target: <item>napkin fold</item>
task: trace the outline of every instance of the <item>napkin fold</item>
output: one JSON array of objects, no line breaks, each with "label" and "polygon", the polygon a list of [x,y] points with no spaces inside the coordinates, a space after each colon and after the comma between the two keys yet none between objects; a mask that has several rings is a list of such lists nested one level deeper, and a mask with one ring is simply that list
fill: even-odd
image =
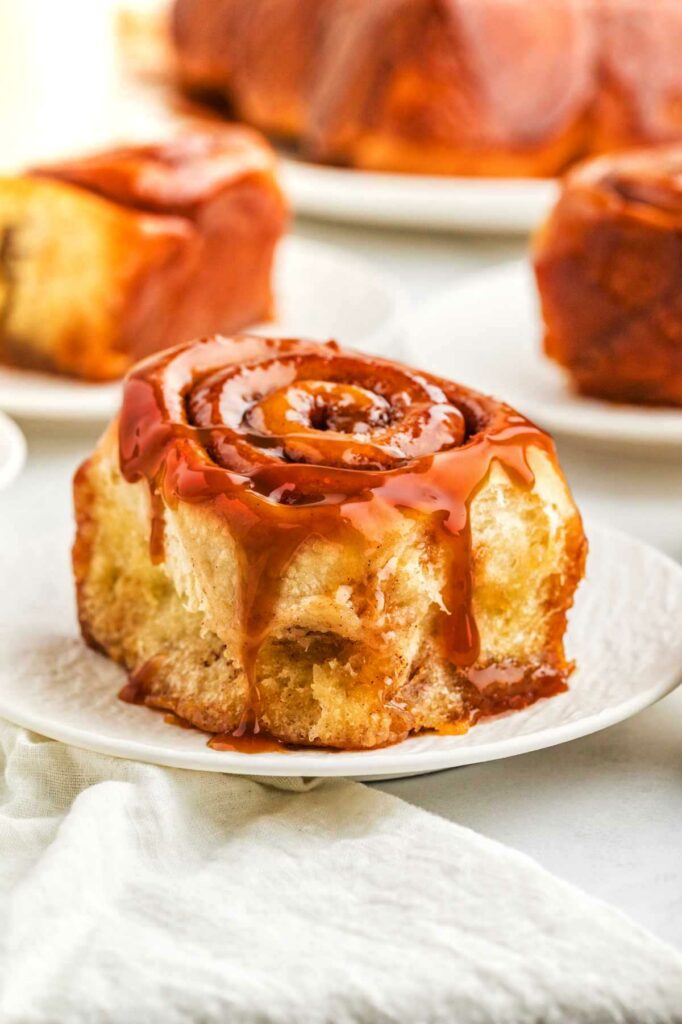
[{"label": "napkin fold", "polygon": [[161,768],[87,753],[1,723],[0,740],[4,754],[4,780],[0,800],[1,1019],[6,1024],[190,1024],[325,1022],[456,1022],[460,1024],[672,1024],[682,1020],[682,956],[612,909],[553,877],[527,857],[366,786],[346,781],[259,780]]}]

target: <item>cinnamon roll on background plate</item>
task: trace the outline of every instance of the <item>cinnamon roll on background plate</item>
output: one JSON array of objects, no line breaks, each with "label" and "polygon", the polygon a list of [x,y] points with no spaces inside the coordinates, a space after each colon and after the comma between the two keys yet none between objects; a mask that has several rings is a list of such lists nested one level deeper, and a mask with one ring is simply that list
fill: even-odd
[{"label": "cinnamon roll on background plate", "polygon": [[274,175],[274,156],[265,141],[249,129],[236,126],[186,134],[162,144],[120,148],[40,168],[19,177],[0,179],[0,363],[99,381],[114,380],[145,355],[203,333],[232,331],[267,320],[273,312],[271,274],[274,249],[287,223],[286,207]]},{"label": "cinnamon roll on background plate", "polygon": [[296,140],[304,157],[367,169],[434,174],[535,175],[552,174],[583,149],[585,115],[593,82],[593,27],[581,0],[543,0],[543,4],[496,0],[287,0],[175,0],[173,30],[179,79],[187,89],[219,96],[239,118],[281,138]]},{"label": "cinnamon roll on background plate", "polygon": [[559,200],[535,241],[534,263],[544,323],[545,353],[565,368],[575,389],[582,394],[617,402],[682,406],[682,146],[595,159],[578,167],[565,178]]},{"label": "cinnamon roll on background plate", "polygon": [[270,737],[291,744],[365,749],[395,742],[419,730],[461,731],[484,716],[516,709],[565,689],[571,668],[562,649],[567,613],[583,571],[585,543],[581,522],[546,434],[502,403],[408,367],[313,342],[244,337],[204,339],[149,358],[131,371],[125,383],[122,410],[74,481],[77,526],[74,560],[80,622],[86,642],[125,666],[131,675],[123,697],[172,711],[183,720],[223,738],[213,742],[229,747]]},{"label": "cinnamon roll on background plate", "polygon": [[178,78],[186,89],[218,98],[236,116],[272,134],[295,142],[303,158],[371,170],[422,174],[508,177],[554,175],[584,155],[634,145],[682,140],[682,4],[674,0],[530,0],[175,0],[172,23]]}]

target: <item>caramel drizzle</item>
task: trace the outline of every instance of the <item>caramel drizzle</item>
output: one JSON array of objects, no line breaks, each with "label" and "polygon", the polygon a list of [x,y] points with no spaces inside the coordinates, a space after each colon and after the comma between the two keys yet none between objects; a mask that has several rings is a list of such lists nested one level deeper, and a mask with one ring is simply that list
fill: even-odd
[{"label": "caramel drizzle", "polygon": [[672,166],[662,169],[660,165],[651,165],[647,164],[631,169],[625,167],[621,170],[616,168],[603,176],[600,183],[602,188],[614,195],[625,204],[635,204],[678,217],[682,212],[682,166]]},{"label": "caramel drizzle", "polygon": [[171,214],[190,215],[198,203],[235,181],[255,175],[271,173],[274,161],[267,146],[259,142],[249,130],[232,125],[228,130],[217,127],[184,133],[163,143],[112,148],[91,155],[33,168],[28,173],[32,176],[65,182],[134,210]]},{"label": "caramel drizzle", "polygon": [[[443,594],[442,636],[445,654],[458,669],[470,669],[479,657],[479,637],[471,605],[473,581],[469,516],[470,503],[496,459],[522,487],[534,484],[525,449],[534,444],[553,454],[551,438],[520,415],[490,399],[406,367],[303,342],[244,337],[237,339],[207,339],[145,361],[126,381],[120,424],[120,465],[127,482],[148,481],[151,499],[150,554],[155,563],[163,560],[163,513],[181,502],[208,504],[227,521],[243,555],[241,590],[244,622],[242,660],[250,691],[247,710],[232,739],[259,733],[259,698],[256,667],[259,651],[270,631],[281,582],[300,547],[314,536],[357,545],[378,537],[397,515],[428,515],[449,549],[450,568]],[[394,457],[394,468],[328,465],[321,460],[347,458],[334,435],[326,452],[324,430],[271,436],[255,432],[252,409],[264,398],[225,412],[224,391],[208,386],[216,370],[230,377],[265,364],[281,380],[281,368],[293,356],[298,368],[294,383],[300,382],[301,365],[312,358],[317,377],[324,371],[329,381],[338,366],[379,388],[384,377],[411,388],[420,401],[426,395],[421,421],[400,391],[388,400],[405,404],[396,428],[404,432],[407,421],[414,435],[407,442],[418,453],[412,458]],[[319,462],[289,462],[286,446],[312,444],[309,457]],[[351,461],[359,449],[367,456],[366,438],[353,433],[347,438]],[[426,423],[426,450],[420,452],[421,424]],[[269,395],[266,374],[260,376],[266,401]],[[443,403],[453,409],[452,423],[441,429],[449,414]],[[435,435],[439,450],[428,451]],[[340,383],[339,399],[344,401],[344,381]],[[388,458],[383,450],[370,457]]]}]

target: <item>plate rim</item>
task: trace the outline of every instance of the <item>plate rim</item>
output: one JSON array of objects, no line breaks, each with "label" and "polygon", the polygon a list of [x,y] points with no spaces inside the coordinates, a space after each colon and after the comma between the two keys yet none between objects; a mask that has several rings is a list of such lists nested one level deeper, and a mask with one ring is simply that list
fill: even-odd
[{"label": "plate rim", "polygon": [[[400,752],[401,743],[385,748],[380,761],[353,769],[352,758],[367,755],[367,751],[323,752],[316,750],[271,754],[245,754],[227,751],[218,753],[210,750],[172,752],[138,740],[100,740],[97,733],[67,725],[38,723],[35,713],[17,713],[7,706],[0,691],[0,717],[48,738],[100,754],[178,769],[269,777],[334,777],[373,780],[413,776],[530,753],[599,732],[629,718],[660,700],[682,683],[682,664],[662,675],[658,673],[655,683],[624,701],[606,707],[573,721],[548,727],[529,733],[467,747],[458,755],[450,744],[442,750]],[[682,589],[682,566],[660,550],[623,531],[595,524],[588,527],[588,535],[593,543],[598,535],[617,538],[619,542],[647,552],[647,557],[656,559],[677,576]],[[488,748],[486,756],[481,757],[481,748]],[[561,694],[552,700],[561,700]]]},{"label": "plate rim", "polygon": [[4,412],[0,411],[0,434],[7,443],[8,453],[6,460],[0,464],[0,491],[10,486],[20,474],[24,467],[27,456],[27,444],[25,436],[18,425]]},{"label": "plate rim", "polygon": [[[13,394],[10,381],[3,383],[0,379],[0,411],[33,422],[83,423],[104,424],[115,415],[120,399],[120,381],[102,383],[82,382],[72,378],[39,374],[47,395],[26,394],[19,391]],[[361,271],[366,280],[380,288],[391,305],[391,309],[384,322],[363,340],[363,350],[374,354],[387,355],[392,342],[401,339],[410,318],[410,301],[404,288],[397,276],[363,256],[352,253],[341,246],[310,239],[294,234],[287,234],[281,239],[279,253],[295,253],[294,258],[307,258],[313,263],[317,257],[338,261],[351,271]],[[64,400],[56,399],[50,385],[66,383],[82,390],[87,404],[83,407],[76,399],[76,391]],[[93,405],[96,393],[100,388],[112,392],[111,404]],[[20,376],[27,374],[34,375],[34,371],[0,365],[0,375],[3,371]],[[268,324],[259,324],[251,329],[263,329]]]},{"label": "plate rim", "polygon": [[[671,407],[653,407],[611,403],[571,393],[568,384],[563,384],[572,401],[585,404],[588,418],[594,412],[599,418],[599,425],[575,417],[575,407],[571,406],[557,415],[550,401],[536,403],[533,399],[519,403],[511,395],[508,400],[511,404],[550,431],[564,437],[597,441],[612,445],[635,445],[640,449],[669,451],[682,447],[682,411]],[[417,357],[418,337],[433,334],[436,323],[447,317],[461,294],[475,285],[493,293],[499,279],[508,284],[513,281],[517,287],[525,286],[533,271],[527,256],[505,260],[488,267],[469,271],[422,304],[411,321],[411,327],[403,341],[408,362]],[[678,420],[671,429],[661,435],[657,423],[663,417]],[[632,423],[623,425],[622,416],[632,416]],[[540,350],[538,337],[538,360],[544,359]],[[480,390],[486,390],[479,384],[470,384]]]},{"label": "plate rim", "polygon": [[334,221],[448,232],[465,231],[484,234],[525,235],[532,231],[547,212],[558,195],[559,178],[450,176],[374,171],[310,162],[281,148],[277,150],[282,185],[297,213]]}]

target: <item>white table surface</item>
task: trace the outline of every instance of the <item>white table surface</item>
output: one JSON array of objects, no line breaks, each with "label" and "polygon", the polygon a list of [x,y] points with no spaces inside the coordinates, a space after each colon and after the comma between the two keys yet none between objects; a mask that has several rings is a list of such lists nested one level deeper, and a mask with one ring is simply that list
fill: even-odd
[{"label": "white table surface", "polygon": [[[552,872],[613,903],[661,937],[682,947],[682,688],[636,718],[602,733],[560,747],[509,759],[376,786],[529,854]],[[588,514],[639,536],[682,560],[682,458],[662,460],[638,453],[590,449],[559,439],[560,456],[577,499]],[[462,275],[520,254],[525,246],[519,241],[410,234],[307,222],[296,225],[298,234],[337,245],[371,259],[398,276],[416,306]],[[29,459],[23,475],[12,488],[0,495],[0,533],[10,525],[29,541],[40,532],[46,513],[70,519],[70,477],[77,464],[91,449],[99,430],[89,427],[72,428],[23,423],[29,444]]]}]

